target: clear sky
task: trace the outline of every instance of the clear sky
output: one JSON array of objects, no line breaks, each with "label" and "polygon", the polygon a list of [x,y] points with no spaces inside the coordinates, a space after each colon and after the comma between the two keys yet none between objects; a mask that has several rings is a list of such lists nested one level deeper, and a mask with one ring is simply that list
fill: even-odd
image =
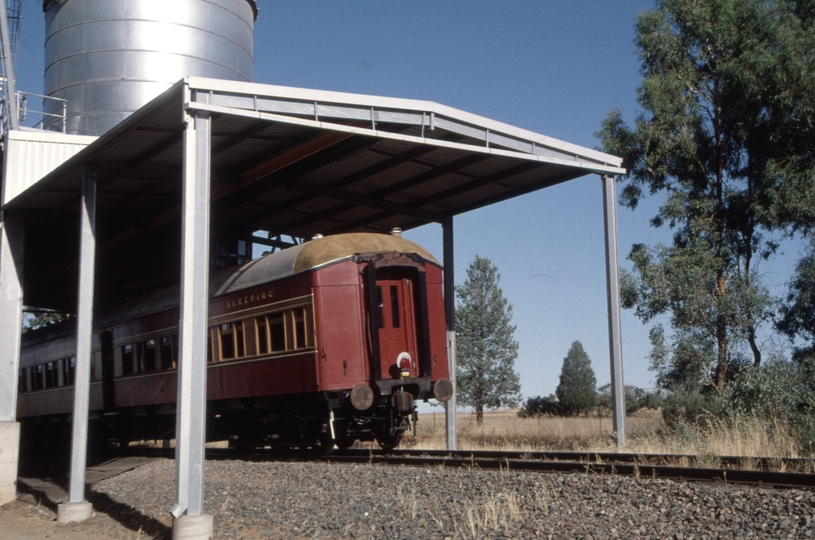
[{"label": "clear sky", "polygon": [[[255,82],[329,90],[429,100],[594,149],[600,144],[594,135],[609,110],[618,107],[629,122],[637,114],[636,89],[640,81],[633,26],[637,12],[653,8],[653,0],[345,0],[258,0],[260,12],[255,28]],[[591,359],[600,386],[609,381],[609,365],[601,182],[598,176],[589,176],[455,218],[456,283],[464,281],[466,269],[476,254],[490,258],[499,270],[504,294],[513,305],[519,353],[516,363],[525,397],[554,393],[564,356],[573,340],[580,340]],[[40,1],[25,0],[18,63],[18,89],[42,93],[42,63],[43,19]],[[653,374],[648,371],[647,329],[629,312],[623,312],[623,350],[625,383],[645,388],[653,387]],[[635,212],[618,209],[621,266],[630,266],[625,259],[632,243],[666,241],[669,233],[648,228],[657,204],[648,201]],[[441,228],[434,225],[405,233],[441,258]],[[791,263],[780,272],[770,268],[771,280],[781,287]]]}]

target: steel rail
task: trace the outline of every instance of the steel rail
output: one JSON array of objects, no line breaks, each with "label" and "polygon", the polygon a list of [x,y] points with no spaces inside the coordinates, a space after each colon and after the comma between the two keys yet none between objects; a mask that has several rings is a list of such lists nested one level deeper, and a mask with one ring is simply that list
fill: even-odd
[{"label": "steel rail", "polygon": [[[486,459],[536,460],[545,461],[560,461],[586,463],[609,464],[667,465],[686,467],[694,467],[700,464],[715,468],[746,468],[758,470],[777,471],[789,470],[798,472],[815,471],[815,459],[735,456],[699,456],[688,454],[653,454],[637,453],[554,451],[540,452],[508,451],[461,451],[398,449],[391,452],[393,455],[405,457],[425,456],[430,457],[448,457]],[[369,450],[354,449],[345,451],[345,455],[368,455]]]},{"label": "steel rail", "polygon": [[[688,454],[661,454],[563,451],[547,452],[458,450],[460,451],[437,450],[397,449],[386,454],[394,458],[433,458],[437,459],[479,461],[494,460],[560,462],[599,465],[661,466],[665,467],[730,470],[735,469],[777,472],[815,472],[815,458],[791,458],[735,456],[699,456]],[[283,456],[290,457],[304,455],[297,452],[286,452],[264,448],[245,449],[207,448],[207,459],[237,458],[248,459],[263,459]],[[331,458],[344,459],[356,458],[367,461],[372,455],[380,457],[386,455],[382,450],[356,448],[330,454]],[[142,447],[130,447],[117,451],[132,455],[148,455],[173,457],[174,449]]]},{"label": "steel rail", "polygon": [[[785,489],[815,489],[815,474],[810,473],[724,468],[677,466],[658,461],[682,457],[695,457],[680,455],[595,453],[587,452],[530,452],[402,450],[386,453],[376,449],[358,449],[322,456],[305,452],[287,453],[260,448],[250,449],[206,448],[206,460],[283,461],[307,461],[337,464],[358,464],[466,469],[474,471],[491,470],[626,476],[650,480],[660,479],[684,482],[703,482],[720,486],[735,485]],[[138,457],[173,459],[175,448],[128,447],[119,449],[109,449],[96,457],[97,462],[114,463],[116,459]],[[732,456],[723,461],[735,462],[736,458]],[[812,460],[798,460],[811,463]],[[776,458],[763,458],[771,461]]]},{"label": "steel rail", "polygon": [[[555,463],[578,464],[582,467],[589,465],[594,467],[611,466],[623,471],[624,466],[637,467],[641,471],[646,467],[674,468],[678,470],[721,470],[725,471],[744,470],[755,472],[785,473],[790,472],[809,474],[815,472],[815,459],[735,456],[698,456],[687,454],[661,454],[559,451],[555,452],[493,451],[463,450],[458,451],[438,450],[397,449],[386,454],[380,449],[351,449],[329,455],[327,459],[365,462],[374,458],[380,462],[394,462],[399,459],[445,460],[449,463],[457,462],[482,463],[484,468],[499,468],[485,465],[487,461],[506,462],[536,462]],[[270,459],[300,457],[303,453],[283,452],[266,448],[244,449],[225,449],[207,448],[207,459]],[[174,449],[131,447],[119,450],[129,455],[174,457]],[[313,455],[306,454],[305,457],[311,459]]]},{"label": "steel rail", "polygon": [[369,456],[332,455],[311,459],[335,463],[362,463],[413,466],[427,466],[445,468],[466,468],[472,470],[493,470],[574,473],[587,474],[628,476],[637,478],[729,484],[741,484],[777,488],[815,488],[815,473],[796,473],[724,468],[703,468],[631,463],[614,463],[505,459],[493,459],[454,457],[412,457],[371,453]]}]

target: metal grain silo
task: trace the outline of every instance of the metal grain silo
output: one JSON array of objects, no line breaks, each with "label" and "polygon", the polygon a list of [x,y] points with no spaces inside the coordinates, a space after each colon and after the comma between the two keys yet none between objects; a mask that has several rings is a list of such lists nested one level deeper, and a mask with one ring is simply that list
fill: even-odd
[{"label": "metal grain silo", "polygon": [[46,21],[45,64],[45,95],[67,100],[67,133],[84,135],[101,135],[178,80],[186,76],[198,76],[251,82],[253,67],[253,37],[257,6],[255,0],[45,0],[43,5]]}]

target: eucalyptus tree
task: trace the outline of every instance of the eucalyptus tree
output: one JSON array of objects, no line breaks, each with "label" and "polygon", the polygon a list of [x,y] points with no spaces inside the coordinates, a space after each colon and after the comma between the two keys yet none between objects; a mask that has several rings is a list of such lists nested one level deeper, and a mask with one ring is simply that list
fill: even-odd
[{"label": "eucalyptus tree", "polygon": [[781,314],[778,324],[779,329],[792,339],[797,339],[798,343],[794,350],[794,357],[800,361],[811,357],[815,362],[815,237],[813,237],[804,256],[797,263],[795,273],[789,285],[789,292],[780,310]]},{"label": "eucalyptus tree", "polygon": [[600,133],[605,151],[623,156],[628,171],[620,203],[634,210],[645,196],[660,195],[660,206],[650,224],[674,231],[671,245],[634,245],[629,255],[634,271],[623,275],[623,304],[647,322],[669,314],[670,336],[659,323],[652,328],[652,368],[657,371],[658,382],[666,387],[711,385],[721,390],[735,362],[761,363],[762,355],[757,333],[761,325],[771,321],[773,300],[759,277],[757,262],[774,254],[778,246],[770,233],[780,228],[807,230],[815,215],[813,102],[813,0],[660,0],[655,10],[638,15],[636,44],[643,78],[637,97],[642,110],[631,127],[624,122],[618,110],[609,114]]}]

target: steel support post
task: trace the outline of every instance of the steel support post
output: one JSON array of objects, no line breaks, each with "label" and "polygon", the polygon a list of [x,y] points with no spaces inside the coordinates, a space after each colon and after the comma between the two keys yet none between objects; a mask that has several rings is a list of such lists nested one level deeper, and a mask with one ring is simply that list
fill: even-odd
[{"label": "steel support post", "polygon": [[13,60],[11,50],[11,40],[8,22],[7,4],[5,0],[0,0],[0,41],[2,41],[3,69],[6,79],[4,88],[7,100],[6,107],[6,111],[8,115],[8,125],[9,129],[18,129],[18,120],[16,91]]},{"label": "steel support post", "polygon": [[210,135],[211,123],[208,114],[201,112],[187,113],[184,143],[182,232],[180,349],[176,443],[177,505],[170,511],[176,519],[173,538],[210,538],[212,526],[211,516],[203,516],[204,482],[204,457],[206,401],[208,311],[210,155],[211,149]]},{"label": "steel support post", "polygon": [[448,361],[450,372],[450,381],[453,387],[453,395],[445,405],[447,450],[457,450],[456,412],[457,404],[456,367],[455,305],[454,258],[454,236],[453,217],[449,216],[443,222],[443,262],[444,266],[443,283],[447,332],[447,345]]},{"label": "steel support post", "polygon": [[95,225],[97,173],[95,166],[86,166],[83,171],[80,217],[80,258],[77,321],[77,339],[72,436],[69,501],[58,506],[58,522],[81,521],[90,517],[92,508],[90,503],[84,498],[88,432],[89,394],[92,349],[95,252],[96,248]]},{"label": "steel support post", "polygon": [[619,275],[617,237],[617,228],[615,176],[602,175],[604,210],[607,292],[609,337],[611,375],[611,394],[613,409],[613,435],[616,441],[618,450],[622,450],[626,443],[626,436],[625,395],[623,373]]},{"label": "steel support post", "polygon": [[17,395],[22,317],[22,302],[23,290],[22,286],[24,251],[24,226],[15,216],[0,213],[0,505],[16,500],[16,486],[19,450],[19,425],[16,421]]}]

